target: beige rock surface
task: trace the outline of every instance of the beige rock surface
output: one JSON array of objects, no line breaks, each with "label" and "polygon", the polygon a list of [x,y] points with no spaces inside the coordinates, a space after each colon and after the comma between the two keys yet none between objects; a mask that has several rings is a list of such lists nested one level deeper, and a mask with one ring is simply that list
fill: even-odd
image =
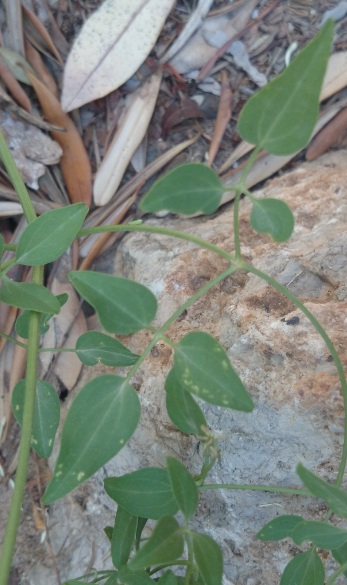
[{"label": "beige rock surface", "polygon": [[[219,285],[191,307],[169,331],[172,340],[179,340],[187,331],[204,330],[215,336],[222,344],[257,405],[251,414],[223,410],[217,407],[203,406],[210,426],[220,436],[221,458],[209,477],[211,483],[246,483],[285,486],[300,486],[294,470],[299,460],[326,479],[335,479],[343,440],[343,405],[338,378],[328,349],[305,317],[283,296],[252,275],[237,273]],[[242,202],[240,223],[243,254],[248,260],[277,279],[302,300],[327,330],[345,366],[347,361],[347,283],[347,151],[326,154],[314,163],[305,164],[267,183],[257,196],[278,197],[290,206],[296,217],[295,233],[286,244],[275,244],[268,237],[255,234],[248,225],[249,202]],[[168,454],[181,458],[193,472],[198,470],[201,459],[199,442],[178,432],[168,420],[165,409],[164,380],[171,362],[171,349],[160,342],[134,379],[142,404],[141,424],[130,442],[119,455],[81,488],[51,507],[49,518],[50,536],[63,579],[80,575],[87,570],[89,562],[99,569],[109,567],[108,544],[101,532],[104,526],[112,523],[114,504],[102,491],[102,481],[106,475],[118,475],[145,465],[163,465]],[[278,514],[293,513],[316,519],[324,518],[325,506],[315,500],[270,493],[225,490],[203,492],[194,526],[214,537],[223,548],[225,563],[225,582],[229,585],[276,585],[285,566],[297,551],[290,541],[264,544],[256,540],[255,534],[263,524]],[[124,237],[116,252],[103,259],[98,268],[133,278],[146,285],[157,295],[160,306],[155,325],[160,324],[185,300],[226,266],[226,262],[215,255],[184,242],[160,236],[135,233]],[[26,518],[28,528],[23,527],[16,563],[26,575],[24,582],[33,585],[52,585],[56,582],[46,543],[40,544],[40,535],[30,528],[30,519]],[[188,220],[179,218],[149,219],[149,223],[192,233],[230,250],[232,246],[232,206],[227,206],[212,217]],[[139,351],[149,339],[149,333],[139,333],[128,340],[132,350]],[[95,371],[84,372],[84,381],[96,375]]]}]

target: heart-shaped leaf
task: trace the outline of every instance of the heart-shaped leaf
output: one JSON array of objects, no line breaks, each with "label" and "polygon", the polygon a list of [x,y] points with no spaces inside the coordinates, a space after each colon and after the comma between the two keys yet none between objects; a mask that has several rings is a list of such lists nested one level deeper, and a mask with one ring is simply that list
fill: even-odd
[{"label": "heart-shaped leaf", "polygon": [[57,314],[60,310],[60,304],[56,297],[45,287],[34,283],[21,283],[13,281],[4,276],[1,289],[0,290],[0,299],[5,303],[25,310],[26,309],[41,313]]},{"label": "heart-shaped leaf", "polygon": [[321,479],[307,469],[300,463],[297,467],[297,473],[304,484],[313,495],[324,500],[332,511],[340,516],[347,518],[347,492]]},{"label": "heart-shaped leaf", "polygon": [[69,280],[74,287],[96,310],[101,323],[108,332],[119,334],[129,334],[140,330],[149,325],[155,316],[157,309],[157,302],[155,297],[149,289],[138,283],[128,279],[92,271],[78,271],[69,273]]},{"label": "heart-shaped leaf", "polygon": [[305,521],[302,517],[295,515],[282,515],[275,518],[262,527],[260,531],[256,534],[257,538],[263,541],[277,541],[288,537],[292,537],[292,532],[296,526]]},{"label": "heart-shaped leaf", "polygon": [[110,477],[105,479],[104,483],[105,489],[110,497],[131,514],[144,518],[158,519],[162,516],[169,515],[174,515],[178,510],[178,506],[172,490],[171,484],[167,470],[159,468],[144,468],[131,473],[126,474],[120,477]]},{"label": "heart-shaped leaf", "polygon": [[250,218],[250,222],[255,231],[259,233],[265,233],[270,234],[274,241],[281,242],[288,240],[292,233],[294,228],[294,217],[289,207],[283,202],[279,200],[271,198],[264,199],[252,199],[253,204]]},{"label": "heart-shaped leaf", "polygon": [[323,563],[320,557],[313,548],[308,551],[297,555],[289,562],[284,571],[279,585],[324,585],[324,580],[325,576]]},{"label": "heart-shaped leaf", "polygon": [[[44,458],[48,458],[52,452],[55,436],[58,428],[60,416],[60,402],[55,389],[49,383],[38,380],[36,384],[36,391],[35,406],[31,445],[40,457]],[[22,425],[24,409],[25,389],[25,380],[20,380],[16,385],[13,391],[12,400],[12,409],[17,422]]]},{"label": "heart-shaped leaf", "polygon": [[202,434],[202,427],[207,427],[208,426],[204,415],[201,409],[189,392],[184,389],[177,378],[174,370],[172,369],[169,373],[165,381],[166,397],[166,406],[169,417],[179,430],[185,433],[194,434],[198,436]]},{"label": "heart-shaped leaf", "polygon": [[333,21],[329,19],[315,37],[300,53],[283,73],[269,83],[246,102],[238,121],[238,131],[243,139],[264,149],[274,155],[287,155],[297,152],[306,146],[312,134],[318,115],[320,93],[329,57],[334,27]]},{"label": "heart-shaped leaf", "polygon": [[74,400],[68,413],[62,432],[61,445],[53,476],[44,495],[44,503],[48,504],[64,496],[93,474],[120,451],[130,438],[137,426],[140,416],[140,402],[135,390],[128,384],[125,378],[111,375],[104,375],[94,379],[85,385]]},{"label": "heart-shaped leaf", "polygon": [[182,555],[184,550],[184,540],[181,528],[175,518],[164,516],[158,522],[149,538],[129,563],[129,568],[134,569],[139,569],[166,563],[172,563]]},{"label": "heart-shaped leaf", "polygon": [[197,565],[202,579],[205,585],[221,585],[223,574],[223,557],[219,546],[212,538],[206,535],[193,532],[191,533],[193,544],[193,549],[195,561]]},{"label": "heart-shaped leaf", "polygon": [[187,520],[195,513],[198,503],[198,491],[194,480],[183,464],[173,457],[167,457],[167,466],[172,489],[178,505],[183,514]]},{"label": "heart-shaped leaf", "polygon": [[189,215],[197,212],[201,212],[205,214],[210,214],[217,210],[224,192],[224,188],[217,174],[205,165],[194,163],[190,163],[181,165],[174,169],[158,180],[144,197],[139,205],[144,212],[155,212],[163,210]]},{"label": "heart-shaped leaf", "polygon": [[[29,335],[29,324],[31,311],[24,310],[22,314],[17,318],[15,325],[15,329],[17,334],[23,338],[27,339]],[[48,314],[42,313],[40,320],[40,335],[42,335],[48,331],[49,327],[48,321],[53,317],[52,313]],[[67,301],[68,299],[68,293],[64,293],[55,296],[61,308]]]},{"label": "heart-shaped leaf", "polygon": [[88,212],[88,207],[82,203],[67,206],[60,209],[56,209],[46,212],[28,225],[22,234],[17,246],[16,255],[16,259],[17,263],[29,266],[44,265],[57,259],[69,248],[81,227]]},{"label": "heart-shaped leaf", "polygon": [[252,410],[254,405],[250,396],[238,375],[233,368],[223,347],[209,334],[202,332],[193,332],[186,335],[178,344],[175,349],[174,360],[174,374],[184,389],[198,396],[207,402],[220,406],[248,412]]},{"label": "heart-shaped leaf", "polygon": [[293,531],[292,534],[293,541],[298,545],[305,541],[309,541],[320,548],[329,550],[341,547],[341,546],[347,542],[347,531],[323,522],[315,521],[305,521],[298,524]]},{"label": "heart-shaped leaf", "polygon": [[139,356],[133,353],[117,340],[109,336],[97,331],[90,331],[80,336],[76,343],[76,353],[83,364],[91,366],[100,363],[110,366],[129,366],[134,364],[138,360]]},{"label": "heart-shaped leaf", "polygon": [[127,563],[133,546],[137,527],[137,517],[130,514],[120,506],[118,506],[116,514],[114,527],[112,532],[111,543],[111,553],[112,561],[115,567],[119,568]]}]

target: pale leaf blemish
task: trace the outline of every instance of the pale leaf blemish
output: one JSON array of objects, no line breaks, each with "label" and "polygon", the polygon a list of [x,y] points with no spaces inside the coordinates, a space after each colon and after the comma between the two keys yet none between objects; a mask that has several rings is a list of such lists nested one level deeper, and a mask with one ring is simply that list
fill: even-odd
[{"label": "pale leaf blemish", "polygon": [[77,479],[79,482],[82,481],[86,474],[84,474],[86,473],[82,471],[77,474]]},{"label": "pale leaf blemish", "polygon": [[55,474],[56,479],[57,478],[62,475],[63,472],[60,470],[61,471],[57,471]]}]

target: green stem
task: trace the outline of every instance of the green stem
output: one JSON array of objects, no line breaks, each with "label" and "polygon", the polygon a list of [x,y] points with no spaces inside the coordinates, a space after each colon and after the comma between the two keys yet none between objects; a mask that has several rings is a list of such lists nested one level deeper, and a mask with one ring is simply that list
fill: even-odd
[{"label": "green stem", "polygon": [[294,294],[284,286],[268,275],[257,269],[251,265],[244,263],[243,265],[243,269],[257,276],[269,284],[293,302],[294,305],[305,315],[322,338],[330,352],[337,370],[341,386],[344,404],[344,439],[340,465],[337,478],[335,483],[337,486],[341,486],[346,465],[347,457],[347,383],[343,367],[338,354],[333,344],[325,330],[316,318]]},{"label": "green stem", "polygon": [[218,490],[216,489],[236,490],[259,491],[277,493],[282,493],[292,495],[296,495],[312,497],[312,494],[308,490],[297,488],[299,489],[292,488],[280,487],[264,485],[240,484],[204,484],[200,486],[197,486],[199,490]]},{"label": "green stem", "polygon": [[200,238],[183,232],[147,225],[122,224],[120,225],[103,226],[92,228],[86,228],[82,229],[78,232],[77,237],[83,237],[97,233],[125,231],[130,232],[134,231],[137,232],[141,232],[164,235],[170,237],[187,241],[197,245],[202,248],[207,249],[234,264],[238,264],[234,256],[215,245]]},{"label": "green stem", "polygon": [[12,244],[4,243],[4,245],[3,247],[4,251],[14,251],[15,253],[17,246],[16,244]]},{"label": "green stem", "polygon": [[[0,585],[7,585],[9,578],[17,533],[20,521],[22,503],[25,489],[31,445],[32,430],[35,402],[38,361],[38,353],[40,333],[40,323],[41,317],[39,313],[31,312],[29,319],[29,327],[24,407],[19,454],[14,489],[12,496],[0,561]],[[24,214],[28,223],[35,221],[37,216],[21,176],[15,164],[2,132],[0,132],[0,157],[3,161],[23,209]],[[43,268],[39,266],[33,268],[33,274],[32,281],[37,284],[43,284]]]},{"label": "green stem", "polygon": [[237,192],[235,195],[233,207],[233,219],[234,235],[235,257],[237,260],[241,260],[241,247],[239,229],[239,207],[241,195],[241,192]]},{"label": "green stem", "polygon": [[347,571],[347,562],[344,562],[331,576],[326,583],[326,585],[333,585],[339,575],[340,575],[346,571]]},{"label": "green stem", "polygon": [[0,266],[0,270],[1,274],[6,274],[12,267],[16,265],[16,260],[15,258],[11,258],[11,259],[6,261],[2,264]]},{"label": "green stem", "polygon": [[[27,360],[27,371],[26,376],[24,410],[21,431],[21,437],[17,469],[6,529],[0,561],[0,585],[7,585],[10,573],[12,560],[14,552],[16,537],[20,521],[22,503],[24,495],[31,446],[32,428],[34,413],[37,375],[38,361],[38,350],[40,334],[40,314],[35,312],[31,312],[29,323],[29,330]],[[33,269],[33,281],[38,284],[42,282],[42,271],[40,266]]]},{"label": "green stem", "polygon": [[0,331],[0,336],[5,338],[7,340],[25,349],[29,348],[28,347],[28,345],[24,343],[20,342],[15,338],[11,336],[4,333],[5,332]]},{"label": "green stem", "polygon": [[14,187],[26,218],[29,223],[36,219],[36,213],[29,196],[22,178],[17,168],[2,132],[0,130],[0,157],[3,161],[7,172]]},{"label": "green stem", "polygon": [[[142,363],[149,354],[152,349],[159,340],[165,338],[165,333],[167,330],[176,320],[182,313],[182,312],[188,308],[209,290],[228,276],[239,269],[237,266],[232,266],[207,283],[202,287],[191,297],[177,309],[163,325],[159,329],[149,328],[154,335],[151,341],[144,350],[137,362],[131,367],[126,378],[128,382],[134,375]],[[172,341],[169,345],[173,346]]]},{"label": "green stem", "polygon": [[150,576],[166,568],[174,566],[185,566],[189,565],[189,561],[183,561],[185,560],[181,561],[178,561],[174,563],[164,563],[150,570],[148,573]]}]

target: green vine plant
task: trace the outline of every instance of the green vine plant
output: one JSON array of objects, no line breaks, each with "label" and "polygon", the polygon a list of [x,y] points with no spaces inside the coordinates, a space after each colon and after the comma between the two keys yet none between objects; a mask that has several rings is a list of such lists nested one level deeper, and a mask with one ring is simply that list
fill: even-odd
[{"label": "green vine plant", "polygon": [[[114,524],[104,529],[109,540],[114,570],[101,571],[72,580],[65,584],[101,583],[108,585],[150,585],[154,581],[161,585],[221,585],[223,577],[223,557],[219,545],[210,536],[195,531],[190,525],[198,505],[199,491],[217,488],[204,482],[218,457],[218,443],[195,397],[224,408],[250,412],[254,406],[252,398],[232,365],[224,348],[209,334],[199,331],[188,333],[176,344],[166,336],[168,328],[183,312],[219,282],[240,269],[255,275],[282,293],[302,311],[325,342],[337,368],[345,406],[347,401],[347,383],[339,356],[323,327],[297,297],[275,280],[243,259],[239,234],[239,202],[243,194],[252,202],[250,222],[255,232],[269,234],[275,242],[284,242],[291,236],[294,225],[293,214],[284,202],[270,198],[258,199],[245,187],[246,177],[258,153],[263,149],[275,155],[285,155],[299,151],[307,145],[318,116],[319,96],[329,56],[334,24],[329,20],[283,73],[248,100],[239,118],[238,131],[242,138],[255,146],[238,185],[234,186],[234,254],[192,235],[138,223],[84,229],[83,225],[88,209],[81,203],[54,210],[37,217],[3,137],[0,142],[0,155],[16,190],[28,224],[17,245],[8,245],[1,240],[1,252],[13,253],[0,267],[1,284],[0,301],[23,310],[16,323],[16,332],[26,340],[27,362],[26,377],[17,384],[13,393],[13,412],[22,430],[17,472],[0,565],[0,585],[8,585],[31,448],[46,459],[51,453],[59,421],[59,402],[55,389],[48,383],[37,379],[40,338],[48,329],[51,316],[58,314],[68,295],[54,296],[44,285],[44,266],[60,257],[76,238],[104,231],[135,231],[174,237],[196,244],[226,259],[229,267],[195,293],[157,329],[151,325],[157,310],[157,299],[147,287],[128,279],[91,271],[69,272],[69,280],[81,297],[93,306],[106,333],[92,331],[82,334],[73,350],[84,365],[92,366],[99,362],[111,367],[128,366],[127,376],[109,374],[96,377],[87,383],[73,400],[63,427],[59,453],[51,480],[43,496],[44,504],[49,505],[66,495],[91,476],[117,454],[133,435],[140,418],[140,400],[130,382],[154,346],[160,341],[170,345],[174,353],[173,365],[165,380],[167,415],[181,432],[198,436],[203,446],[203,458],[201,472],[195,477],[178,459],[167,457],[165,468],[141,468],[122,476],[105,478],[105,492],[118,504]],[[295,556],[286,567],[280,581],[281,585],[332,585],[340,574],[347,574],[347,531],[328,523],[333,512],[347,519],[347,494],[341,487],[347,456],[347,422],[345,418],[345,437],[336,484],[327,483],[299,464],[296,471],[305,489],[253,485],[239,487],[306,496],[312,495],[325,501],[329,509],[324,522],[312,521],[293,515],[278,516],[259,531],[258,538],[265,541],[291,538],[295,544],[309,543],[309,548]],[[200,212],[211,214],[218,209],[225,188],[214,171],[201,164],[186,164],[176,168],[155,183],[139,204],[144,212],[168,211],[188,215]],[[151,332],[151,340],[140,355],[136,355],[111,334],[119,336],[132,334],[143,329]],[[32,267],[32,281],[23,283],[12,281],[6,274],[16,264]],[[329,550],[339,567],[325,582],[324,566],[317,549]],[[143,531],[148,519],[156,521],[150,536],[144,540]],[[236,489],[234,484],[221,485],[218,489]],[[14,343],[19,342],[1,333]]]}]

